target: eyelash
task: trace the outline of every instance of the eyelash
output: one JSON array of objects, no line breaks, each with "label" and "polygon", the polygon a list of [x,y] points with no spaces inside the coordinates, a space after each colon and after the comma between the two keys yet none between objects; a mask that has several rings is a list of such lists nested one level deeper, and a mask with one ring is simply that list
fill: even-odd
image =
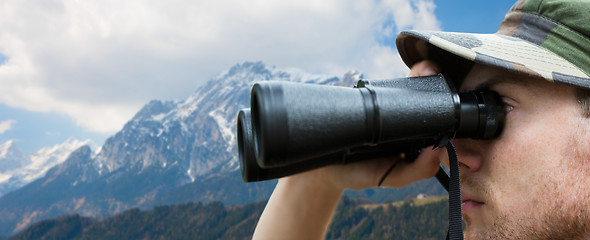
[{"label": "eyelash", "polygon": [[507,97],[502,97],[503,106],[505,113],[508,113],[512,111],[513,109],[514,111],[514,106],[512,104],[508,103],[512,101],[506,98]]},{"label": "eyelash", "polygon": [[505,113],[507,113],[513,110],[514,108],[514,107],[506,103],[504,103],[504,109]]}]

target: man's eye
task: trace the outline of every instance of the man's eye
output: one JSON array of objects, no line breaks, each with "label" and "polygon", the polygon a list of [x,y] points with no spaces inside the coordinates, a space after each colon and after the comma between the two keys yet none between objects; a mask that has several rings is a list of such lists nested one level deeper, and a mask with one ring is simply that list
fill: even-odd
[{"label": "man's eye", "polygon": [[513,106],[508,104],[504,103],[504,112],[507,113],[513,110],[514,108]]},{"label": "man's eye", "polygon": [[504,111],[506,114],[514,110],[514,105],[517,103],[514,100],[508,97],[504,96],[500,97],[502,98],[503,107]]}]

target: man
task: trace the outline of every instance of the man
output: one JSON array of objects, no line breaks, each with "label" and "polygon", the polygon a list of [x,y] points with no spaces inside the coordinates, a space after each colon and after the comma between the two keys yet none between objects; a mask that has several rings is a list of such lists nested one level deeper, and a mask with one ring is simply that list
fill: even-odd
[{"label": "man", "polygon": [[[509,11],[496,34],[486,35],[414,31],[402,32],[397,40],[398,49],[406,64],[411,67],[410,76],[430,75],[443,71],[462,81],[456,83],[462,91],[486,88],[498,92],[504,101],[506,114],[504,130],[500,136],[492,140],[478,140],[468,139],[454,140],[460,161],[463,218],[466,224],[464,234],[467,239],[590,239],[590,69],[590,1],[540,0],[517,1]],[[260,220],[254,235],[254,239],[322,239],[338,201],[344,189],[360,189],[374,187],[394,159],[379,159],[340,166],[331,166],[288,177],[280,180]],[[445,152],[425,151],[414,163],[397,166],[382,185],[390,187],[400,187],[415,181],[434,176],[440,162],[449,165]]]}]

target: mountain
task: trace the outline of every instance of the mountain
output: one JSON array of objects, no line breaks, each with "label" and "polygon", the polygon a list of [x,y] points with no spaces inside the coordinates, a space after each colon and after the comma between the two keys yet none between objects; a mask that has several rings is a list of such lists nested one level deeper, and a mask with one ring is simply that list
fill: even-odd
[{"label": "mountain", "polygon": [[[340,77],[307,73],[298,69],[270,67],[260,62],[245,62],[234,66],[209,81],[184,100],[178,101],[153,100],[147,104],[113,136],[107,139],[98,153],[94,153],[89,146],[83,146],[72,152],[66,160],[52,168],[43,176],[21,188],[8,193],[0,198],[0,236],[14,234],[34,222],[69,214],[93,217],[108,216],[133,208],[148,209],[155,206],[194,202],[208,203],[218,201],[228,205],[241,205],[268,199],[277,181],[244,184],[241,180],[235,135],[238,109],[249,107],[250,89],[255,82],[277,80],[352,87],[362,75],[354,70]],[[364,197],[376,201],[395,201],[422,192],[432,195],[442,194],[443,190],[432,180],[414,184],[405,190],[379,189],[348,193],[352,196]]]},{"label": "mountain", "polygon": [[166,169],[174,166],[182,171],[177,184],[182,185],[205,177],[211,174],[231,172],[239,169],[235,131],[236,116],[239,109],[247,107],[249,102],[250,88],[257,81],[278,80],[319,83],[345,83],[350,86],[358,79],[358,75],[350,74],[342,80],[332,76],[308,74],[299,70],[268,68],[260,62],[256,63],[247,63],[237,65],[206,84],[185,100],[178,102],[153,100],[145,106],[114,136],[108,139],[96,159],[96,171],[110,173],[120,170],[134,170],[140,172],[151,168]]},{"label": "mountain", "polygon": [[[0,174],[25,166],[30,161],[26,157],[24,153],[17,147],[13,140],[10,140],[0,145]],[[0,180],[2,179],[0,176]]]},{"label": "mountain", "polygon": [[234,66],[211,80],[186,99],[181,101],[166,101],[154,100],[145,105],[119,132],[106,140],[97,155],[87,146],[77,149],[62,163],[47,171],[46,175],[17,190],[8,193],[0,198],[0,235],[10,235],[36,221],[72,213],[78,213],[84,216],[98,216],[114,214],[133,207],[148,208],[158,205],[197,201],[205,202],[222,201],[227,204],[243,204],[267,199],[274,186],[274,181],[244,185],[240,178],[235,131],[237,111],[248,106],[251,86],[258,81],[277,80],[349,86],[353,86],[360,77],[360,72],[348,72],[341,78],[333,76],[307,73],[301,70],[270,67],[260,62],[246,62]]},{"label": "mountain", "polygon": [[17,189],[43,176],[51,168],[65,161],[69,154],[73,151],[84,145],[95,145],[91,140],[80,141],[71,137],[64,142],[50,147],[43,148],[34,153],[29,155],[22,153],[11,139],[0,146],[0,196]]}]

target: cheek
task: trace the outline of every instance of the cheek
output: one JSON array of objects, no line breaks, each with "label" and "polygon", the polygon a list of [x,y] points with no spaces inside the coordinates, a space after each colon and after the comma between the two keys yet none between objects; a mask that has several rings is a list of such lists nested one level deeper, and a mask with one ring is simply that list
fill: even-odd
[{"label": "cheek", "polygon": [[488,157],[482,170],[489,176],[491,190],[498,206],[503,209],[510,209],[514,211],[527,211],[542,203],[542,199],[539,198],[548,181],[547,177],[553,175],[553,170],[558,168],[562,160],[562,149],[556,147],[566,147],[567,141],[571,138],[570,131],[562,127],[556,126],[554,121],[564,121],[559,126],[567,126],[567,119],[550,119],[543,121],[535,119],[520,119],[510,122],[501,137],[491,145]]}]

